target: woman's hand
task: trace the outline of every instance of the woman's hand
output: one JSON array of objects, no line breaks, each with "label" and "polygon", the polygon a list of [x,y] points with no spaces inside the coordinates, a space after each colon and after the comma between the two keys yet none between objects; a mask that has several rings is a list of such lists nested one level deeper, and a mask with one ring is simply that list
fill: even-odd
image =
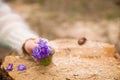
[{"label": "woman's hand", "polygon": [[[39,39],[29,39],[27,40],[26,40],[23,46],[24,49],[26,53],[29,53],[27,54],[32,55],[33,52],[32,51],[34,47],[38,46]],[[55,43],[51,42],[50,43],[47,39],[43,38],[42,39],[48,42],[48,45],[51,45],[52,49],[51,47],[52,54],[56,52],[55,51],[53,48],[57,48],[56,47]]]}]

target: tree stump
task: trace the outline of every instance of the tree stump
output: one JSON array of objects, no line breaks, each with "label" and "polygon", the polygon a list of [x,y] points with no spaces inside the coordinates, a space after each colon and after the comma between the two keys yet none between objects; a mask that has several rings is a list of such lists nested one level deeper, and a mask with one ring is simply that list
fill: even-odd
[{"label": "tree stump", "polygon": [[[98,42],[92,41],[86,41],[84,44],[80,45],[78,43],[76,39],[60,39],[62,40],[57,40],[51,41],[51,43],[55,43],[55,54],[53,55],[52,62],[50,65],[46,66],[42,66],[40,65],[31,58],[29,57],[22,57],[11,55],[6,57],[3,64],[3,67],[6,68],[9,63],[13,63],[13,71],[8,72],[10,76],[16,80],[120,80],[120,60],[116,58],[115,57],[115,56],[117,53],[115,48],[114,45],[112,45],[105,43]],[[19,64],[24,64],[27,66],[27,70],[23,71],[19,71],[18,72],[17,67]]]}]

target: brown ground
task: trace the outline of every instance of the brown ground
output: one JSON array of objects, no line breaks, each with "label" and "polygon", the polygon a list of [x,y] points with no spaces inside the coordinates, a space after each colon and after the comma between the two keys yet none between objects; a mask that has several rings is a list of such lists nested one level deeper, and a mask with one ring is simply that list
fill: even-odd
[{"label": "brown ground", "polygon": [[86,0],[80,0],[72,2],[74,1],[72,0],[56,0],[43,0],[43,2],[34,2],[38,0],[31,0],[35,3],[28,3],[30,0],[18,0],[16,1],[12,0],[14,1],[9,3],[13,10],[21,15],[22,15],[31,27],[34,30],[41,36],[49,39],[64,38],[78,38],[82,36],[84,36],[90,40],[95,40],[99,41],[108,42],[116,45],[117,49],[120,50],[120,9],[119,0],[90,0],[92,1]]}]

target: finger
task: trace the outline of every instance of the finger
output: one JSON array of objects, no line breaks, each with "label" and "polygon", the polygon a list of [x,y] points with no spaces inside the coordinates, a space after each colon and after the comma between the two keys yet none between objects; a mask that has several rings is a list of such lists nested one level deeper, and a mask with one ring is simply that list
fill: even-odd
[{"label": "finger", "polygon": [[35,39],[34,42],[35,43],[37,44],[39,41],[39,39]]},{"label": "finger", "polygon": [[32,49],[36,46],[38,45],[32,40],[29,41],[27,41],[25,45],[25,48],[26,52],[30,54],[31,56],[32,52]]}]

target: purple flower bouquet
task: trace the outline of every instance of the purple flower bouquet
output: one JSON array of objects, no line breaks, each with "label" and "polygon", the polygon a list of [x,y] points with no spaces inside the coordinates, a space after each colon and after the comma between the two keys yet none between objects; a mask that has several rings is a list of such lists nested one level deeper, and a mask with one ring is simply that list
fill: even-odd
[{"label": "purple flower bouquet", "polygon": [[53,53],[54,53],[52,49],[47,43],[48,42],[42,39],[40,39],[38,43],[38,46],[37,46],[33,48],[33,52],[32,56],[35,60],[40,62],[40,64],[46,66],[50,64],[51,62],[52,57]]}]

